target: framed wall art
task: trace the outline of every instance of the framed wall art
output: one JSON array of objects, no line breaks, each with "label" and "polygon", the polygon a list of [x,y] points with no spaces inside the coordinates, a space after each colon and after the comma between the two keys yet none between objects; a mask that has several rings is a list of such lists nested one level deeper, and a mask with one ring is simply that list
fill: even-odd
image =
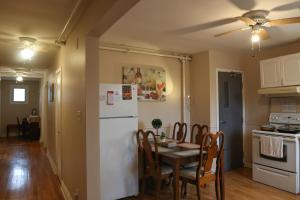
[{"label": "framed wall art", "polygon": [[137,94],[138,92],[138,100],[141,101],[165,101],[166,99],[166,73],[164,69],[160,67],[139,67],[125,66],[127,67],[123,67],[123,84],[136,84],[138,89]]}]

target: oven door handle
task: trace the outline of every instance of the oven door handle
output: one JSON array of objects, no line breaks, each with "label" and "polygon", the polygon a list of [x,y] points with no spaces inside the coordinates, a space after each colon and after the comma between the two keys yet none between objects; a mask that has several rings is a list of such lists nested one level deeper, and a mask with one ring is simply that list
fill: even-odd
[{"label": "oven door handle", "polygon": [[[283,137],[283,141],[292,142],[296,142],[297,138],[292,139],[292,138]],[[260,134],[252,133],[252,137],[260,138],[260,135],[268,135],[266,134]],[[277,136],[276,134],[276,137],[280,137],[282,136]]]}]

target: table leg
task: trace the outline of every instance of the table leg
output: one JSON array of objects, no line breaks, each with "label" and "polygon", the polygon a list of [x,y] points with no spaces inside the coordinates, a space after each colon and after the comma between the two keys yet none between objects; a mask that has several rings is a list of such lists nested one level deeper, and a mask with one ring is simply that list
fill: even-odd
[{"label": "table leg", "polygon": [[179,183],[180,166],[180,162],[178,161],[177,161],[174,163],[173,170],[173,174],[174,178],[173,183],[173,194],[174,192],[173,199],[175,200],[179,200],[180,198]]}]

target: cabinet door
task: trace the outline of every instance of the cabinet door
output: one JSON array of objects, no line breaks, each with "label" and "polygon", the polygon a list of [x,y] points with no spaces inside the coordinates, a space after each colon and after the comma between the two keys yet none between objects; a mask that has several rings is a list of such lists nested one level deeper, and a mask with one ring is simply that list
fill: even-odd
[{"label": "cabinet door", "polygon": [[300,54],[292,54],[294,55],[283,56],[282,59],[282,71],[283,85],[285,86],[296,85],[300,85]]},{"label": "cabinet door", "polygon": [[280,58],[273,58],[275,59],[270,59],[261,61],[260,64],[261,85],[262,88],[272,87],[276,87],[281,86],[281,82],[282,80],[281,78]]}]

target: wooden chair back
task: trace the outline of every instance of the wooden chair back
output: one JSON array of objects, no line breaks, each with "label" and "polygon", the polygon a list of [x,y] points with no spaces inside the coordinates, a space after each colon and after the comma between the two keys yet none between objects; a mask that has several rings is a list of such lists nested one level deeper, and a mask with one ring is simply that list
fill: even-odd
[{"label": "wooden chair back", "polygon": [[[146,132],[140,129],[136,134],[137,138],[138,148],[140,156],[141,154],[140,160],[142,161],[143,165],[143,171],[147,173],[148,173],[148,175],[156,176],[160,173],[160,169],[158,157],[158,150],[157,141],[155,135],[152,131],[146,131]],[[152,141],[153,138],[153,142],[150,142],[150,136]],[[154,147],[154,152],[153,150]]]},{"label": "wooden chair back", "polygon": [[21,126],[20,120],[18,116],[17,119],[17,123],[19,129]]},{"label": "wooden chair back", "polygon": [[198,144],[201,145],[201,141],[202,141],[203,134],[209,133],[209,129],[207,125],[204,125],[202,126],[198,124],[194,124],[192,127],[191,132],[190,143]]},{"label": "wooden chair back", "polygon": [[172,139],[177,140],[178,140],[179,143],[181,143],[185,142],[185,140],[187,132],[187,124],[185,123],[176,122],[174,125],[173,130],[173,134]]},{"label": "wooden chair back", "polygon": [[215,158],[218,166],[224,146],[224,133],[220,131],[215,134],[211,133],[204,134],[202,138],[200,152],[199,164],[197,170],[197,178],[205,176],[207,174],[212,174],[212,169],[213,161]]}]

